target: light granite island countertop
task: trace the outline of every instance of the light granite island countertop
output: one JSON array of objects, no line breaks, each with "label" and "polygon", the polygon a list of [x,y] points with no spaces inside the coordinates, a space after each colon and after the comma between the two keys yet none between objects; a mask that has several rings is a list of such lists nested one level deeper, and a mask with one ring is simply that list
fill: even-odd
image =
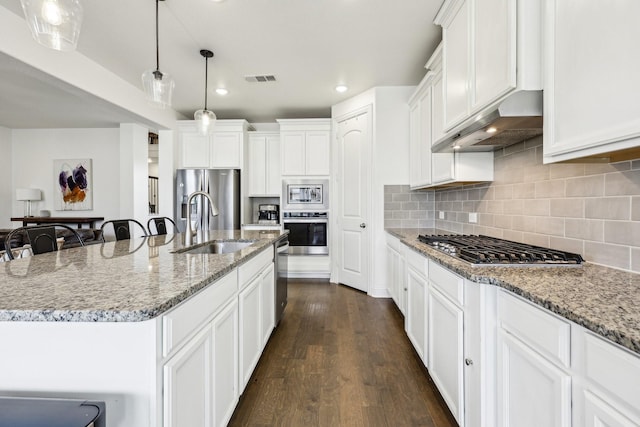
[{"label": "light granite island countertop", "polygon": [[[250,346],[252,337],[268,337],[273,326],[268,317],[273,305],[273,244],[284,234],[279,231],[200,231],[192,246],[202,246],[211,241],[250,241],[249,247],[227,254],[184,253],[184,234],[157,236],[91,245],[0,263],[0,333],[4,348],[0,355],[0,396],[85,399],[106,402],[106,427],[154,427],[185,424],[183,417],[214,418],[217,424],[225,424],[232,414],[241,392],[241,378],[251,373],[252,366],[239,356],[241,347],[257,361],[266,341]],[[243,295],[249,295],[251,304],[246,303]]]},{"label": "light granite island countertop", "polygon": [[416,239],[421,234],[456,234],[447,231],[432,229],[406,229],[388,228],[387,232],[396,237],[404,244],[463,277],[476,282],[499,286],[584,327],[640,355],[640,274],[622,271],[586,262],[581,267],[499,267],[475,266],[436,250]]},{"label": "light granite island countertop", "polygon": [[279,231],[269,231],[211,230],[197,236],[192,247],[201,246],[211,240],[234,240],[253,241],[251,245],[237,252],[217,255],[175,253],[184,249],[184,234],[164,235],[90,245],[0,263],[0,321],[111,322],[135,322],[154,318],[183,301],[274,243],[283,234]]}]

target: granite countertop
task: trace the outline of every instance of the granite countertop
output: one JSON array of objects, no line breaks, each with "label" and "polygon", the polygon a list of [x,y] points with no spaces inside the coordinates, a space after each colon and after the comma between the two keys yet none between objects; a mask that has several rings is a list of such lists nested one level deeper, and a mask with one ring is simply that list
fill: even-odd
[{"label": "granite countertop", "polygon": [[212,240],[238,240],[253,241],[253,244],[237,252],[220,255],[173,253],[184,248],[184,234],[156,236],[91,245],[0,263],[0,321],[29,321],[130,322],[148,320],[163,313],[248,260],[279,239],[283,233],[279,231],[264,231],[232,230],[228,231],[209,231],[194,238],[194,247]]},{"label": "granite countertop", "polygon": [[430,229],[387,229],[386,231],[414,250],[423,254],[458,274],[473,281],[502,287],[635,352],[640,354],[640,275],[585,262],[581,267],[497,267],[474,266],[438,251],[417,240],[418,234],[453,234],[445,231]]}]

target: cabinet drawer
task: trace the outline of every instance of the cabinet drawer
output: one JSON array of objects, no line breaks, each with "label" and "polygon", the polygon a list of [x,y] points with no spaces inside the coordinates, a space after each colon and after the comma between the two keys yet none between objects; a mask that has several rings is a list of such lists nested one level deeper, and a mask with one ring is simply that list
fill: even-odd
[{"label": "cabinet drawer", "polygon": [[584,356],[582,372],[587,379],[605,390],[612,395],[634,408],[640,408],[640,357],[601,338],[587,331],[583,332],[582,349]]},{"label": "cabinet drawer", "polygon": [[464,279],[436,263],[430,260],[428,267],[428,274],[430,282],[434,285],[444,294],[454,302],[460,306],[464,305],[463,291]]},{"label": "cabinet drawer", "polygon": [[191,297],[187,300],[179,305],[163,316],[162,320],[163,342],[163,356],[167,356],[173,351],[181,346],[189,336],[196,332],[200,327],[205,322],[232,297],[237,293],[237,273],[233,271]]},{"label": "cabinet drawer", "polygon": [[428,261],[426,257],[406,247],[405,254],[407,265],[411,267],[417,273],[423,278],[426,279],[427,277],[428,265]]},{"label": "cabinet drawer", "polygon": [[516,337],[533,348],[552,362],[562,366],[569,367],[570,363],[570,323],[532,304],[501,290],[498,294],[498,326]]},{"label": "cabinet drawer", "polygon": [[241,290],[258,274],[273,261],[273,246],[271,245],[256,256],[238,267],[238,282]]}]

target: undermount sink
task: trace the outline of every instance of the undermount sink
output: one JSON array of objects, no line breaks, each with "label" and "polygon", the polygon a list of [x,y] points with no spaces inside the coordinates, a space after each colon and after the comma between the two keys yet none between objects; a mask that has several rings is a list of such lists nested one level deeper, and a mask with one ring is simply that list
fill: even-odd
[{"label": "undermount sink", "polygon": [[236,252],[241,250],[249,246],[255,242],[249,241],[215,241],[208,244],[190,249],[184,250],[180,253],[197,254],[224,254]]}]

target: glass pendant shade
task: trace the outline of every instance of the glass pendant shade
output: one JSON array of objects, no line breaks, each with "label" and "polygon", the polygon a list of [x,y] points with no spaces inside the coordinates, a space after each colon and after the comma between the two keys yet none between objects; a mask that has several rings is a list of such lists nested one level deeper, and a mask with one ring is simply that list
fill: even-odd
[{"label": "glass pendant shade", "polygon": [[167,73],[163,73],[158,70],[152,69],[143,72],[142,77],[143,89],[149,101],[160,108],[171,107],[173,90],[175,86],[175,83],[172,77]]},{"label": "glass pendant shade", "polygon": [[196,124],[198,131],[201,135],[210,135],[212,132],[215,125],[216,115],[211,111],[206,109],[197,110],[194,114],[194,119],[196,120]]},{"label": "glass pendant shade", "polygon": [[22,7],[24,12],[26,21],[33,36],[36,41],[45,46],[60,51],[71,51],[76,49],[81,27],[83,15],[83,9],[79,0],[21,0]]}]

